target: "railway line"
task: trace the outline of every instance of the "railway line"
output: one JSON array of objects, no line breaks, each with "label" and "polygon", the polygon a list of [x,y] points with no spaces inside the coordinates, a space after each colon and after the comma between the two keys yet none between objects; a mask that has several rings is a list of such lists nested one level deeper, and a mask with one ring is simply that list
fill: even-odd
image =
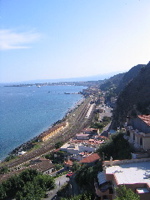
[{"label": "railway line", "polygon": [[[87,114],[90,108],[90,103],[91,99],[90,98],[86,98],[84,102],[76,108],[73,112],[69,113],[66,119],[69,123],[69,125],[65,130],[61,131],[47,141],[42,143],[40,148],[32,150],[29,152],[28,152],[20,157],[7,163],[4,163],[4,165],[8,167],[9,169],[14,168],[12,169],[17,168],[22,165],[28,162],[32,159],[39,157],[44,154],[45,154],[54,149],[55,149],[55,145],[57,142],[61,142],[65,143],[66,142],[71,138],[81,131],[84,128],[90,124],[92,117],[92,111],[90,116],[89,114],[89,117],[86,117]],[[94,111],[94,107],[93,105],[93,109]]]}]

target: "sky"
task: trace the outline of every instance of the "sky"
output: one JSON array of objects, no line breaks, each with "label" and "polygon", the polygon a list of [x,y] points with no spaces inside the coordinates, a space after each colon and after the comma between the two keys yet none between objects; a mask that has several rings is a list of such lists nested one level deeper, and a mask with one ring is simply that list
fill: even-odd
[{"label": "sky", "polygon": [[0,83],[27,81],[33,80],[60,79],[65,78],[84,77],[115,72],[123,72],[127,71],[134,66],[138,64],[147,64],[150,59],[150,0],[0,0]]}]

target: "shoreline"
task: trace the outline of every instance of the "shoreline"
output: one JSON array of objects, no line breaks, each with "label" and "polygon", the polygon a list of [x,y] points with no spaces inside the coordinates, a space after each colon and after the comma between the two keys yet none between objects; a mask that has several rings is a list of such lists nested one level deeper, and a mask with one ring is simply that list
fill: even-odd
[{"label": "shoreline", "polygon": [[23,143],[15,148],[9,153],[8,154],[6,157],[1,160],[0,159],[0,163],[4,161],[10,156],[18,156],[18,153],[22,151],[27,151],[27,152],[33,148],[34,148],[33,143],[38,142],[38,139],[40,135],[44,133],[48,133],[53,127],[65,121],[68,116],[73,112],[84,102],[86,98],[82,94],[82,98],[76,102],[74,106],[73,107],[68,109],[65,114],[62,118],[63,119],[58,120],[51,125],[50,126],[50,127],[46,129],[42,132],[40,133],[36,136],[32,138],[26,142]]},{"label": "shoreline", "polygon": [[84,128],[89,126],[91,123],[93,115],[93,111],[91,114],[88,119],[87,117],[86,119],[86,115],[89,109],[89,105],[91,104],[91,100],[92,100],[90,96],[84,96],[84,101],[82,101],[80,105],[78,103],[74,108],[73,112],[69,112],[71,113],[66,117],[66,114],[65,117],[62,119],[69,123],[69,127],[68,125],[65,129],[55,133],[53,136],[46,141],[42,142],[38,141],[37,144],[35,144],[34,148],[30,149],[25,153],[21,155],[19,155],[15,157],[13,156],[6,160],[1,163],[0,168],[3,166],[5,166],[12,170],[20,168],[20,166],[29,162],[30,160],[38,158],[56,149],[56,146],[54,146],[58,143],[62,143],[63,144],[67,142],[78,133],[84,129]]}]

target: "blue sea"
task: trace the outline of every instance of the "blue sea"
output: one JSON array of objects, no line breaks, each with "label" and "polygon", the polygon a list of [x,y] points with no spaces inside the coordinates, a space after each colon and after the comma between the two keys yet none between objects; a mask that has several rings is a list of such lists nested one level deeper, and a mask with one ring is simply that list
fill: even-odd
[{"label": "blue sea", "polygon": [[[0,160],[4,159],[13,149],[26,142],[43,132],[43,131],[48,129],[51,125],[57,121],[62,119],[69,110],[73,108],[76,104],[78,102],[84,97],[79,94],[72,94],[83,90],[86,87],[78,86],[43,86],[39,88],[35,86],[27,87],[4,87],[0,86]],[[70,93],[69,95],[64,93]]]}]

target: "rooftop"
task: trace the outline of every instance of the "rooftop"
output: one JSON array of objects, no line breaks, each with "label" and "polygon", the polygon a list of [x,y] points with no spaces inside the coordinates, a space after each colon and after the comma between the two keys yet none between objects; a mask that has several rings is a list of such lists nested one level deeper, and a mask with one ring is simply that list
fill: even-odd
[{"label": "rooftop", "polygon": [[70,160],[68,160],[63,163],[70,166],[74,165],[72,164],[74,163]]},{"label": "rooftop", "polygon": [[86,128],[81,131],[86,132],[97,132],[98,130],[99,129],[91,128]]},{"label": "rooftop", "polygon": [[99,155],[96,153],[94,153],[85,158],[80,161],[80,163],[91,163],[96,161],[100,159]]},{"label": "rooftop", "polygon": [[80,136],[83,137],[88,137],[90,135],[88,134],[80,133],[75,135],[78,137]]},{"label": "rooftop", "polygon": [[149,185],[150,187],[150,161],[149,161],[137,162],[122,164],[114,166],[113,166],[106,168],[106,174],[114,174],[117,182],[119,185],[122,184],[128,184],[141,183],[145,183]]},{"label": "rooftop", "polygon": [[35,160],[31,160],[33,161],[29,163],[31,163],[30,168],[40,170],[38,171],[44,172],[52,168],[54,168],[54,165],[49,161],[51,160],[45,159],[40,158],[40,159]]},{"label": "rooftop", "polygon": [[139,118],[143,121],[149,126],[150,126],[150,115],[138,115]]}]

